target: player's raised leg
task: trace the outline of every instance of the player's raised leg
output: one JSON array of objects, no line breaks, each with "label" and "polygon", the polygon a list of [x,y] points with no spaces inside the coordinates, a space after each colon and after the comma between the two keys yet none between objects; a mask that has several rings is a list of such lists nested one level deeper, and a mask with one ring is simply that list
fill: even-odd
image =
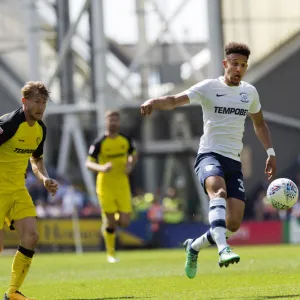
[{"label": "player's raised leg", "polygon": [[224,179],[220,176],[211,176],[206,179],[205,184],[206,189],[210,199],[209,206],[209,222],[211,226],[211,230],[210,231],[214,240],[217,245],[219,252],[228,246],[226,240],[226,196],[227,198],[226,185]]},{"label": "player's raised leg", "polygon": [[227,194],[225,180],[220,176],[211,176],[206,179],[205,183],[205,187],[210,199],[209,208],[209,221],[211,228],[212,235],[216,244],[218,248],[219,254],[219,263],[220,267],[227,266],[232,263],[239,262],[240,258],[237,254],[233,252],[227,243],[226,238],[226,209],[227,201],[226,203]]},{"label": "player's raised leg", "polygon": [[[216,244],[214,238],[212,234],[212,230],[211,228],[201,236],[198,238],[194,239],[192,245],[191,245],[194,250],[199,251],[201,250],[199,249],[203,249]],[[227,220],[227,216],[228,206],[226,209],[226,239],[230,238],[231,236],[235,234],[235,232],[230,231],[228,228]]]},{"label": "player's raised leg", "polygon": [[[244,213],[245,205],[244,201],[239,199],[230,197],[226,199],[226,240],[232,236],[236,233],[240,226],[242,222]],[[210,246],[216,244],[214,238],[212,234],[212,230],[211,228],[200,237],[195,239],[188,239],[185,243],[185,248],[192,249],[190,256],[192,256],[190,261],[193,261],[193,254],[198,256],[198,252],[202,249]],[[195,277],[197,269],[197,264],[195,269],[191,268],[190,269],[188,277],[192,278]]]},{"label": "player's raised leg", "polygon": [[220,251],[227,247],[225,232],[226,232],[226,225],[225,221],[226,211],[226,185],[223,178],[224,176],[223,169],[215,154],[211,153],[204,154],[201,154],[196,157],[195,170],[201,184],[206,192],[209,196],[210,200],[209,220],[211,227],[211,229],[199,238],[192,241],[187,241],[185,242],[187,254],[186,255],[186,259],[185,270],[186,274],[189,278],[193,278],[196,274],[197,268],[197,258],[196,253],[198,253],[200,249],[208,246],[216,242]]}]

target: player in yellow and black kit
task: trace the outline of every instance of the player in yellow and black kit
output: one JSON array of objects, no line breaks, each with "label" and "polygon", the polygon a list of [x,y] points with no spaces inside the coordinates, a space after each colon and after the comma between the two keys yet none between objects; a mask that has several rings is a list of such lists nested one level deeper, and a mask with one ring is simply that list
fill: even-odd
[{"label": "player in yellow and black kit", "polygon": [[106,247],[108,262],[113,263],[118,261],[115,255],[115,233],[117,225],[115,215],[118,211],[119,215],[118,224],[123,227],[127,227],[130,222],[130,218],[132,210],[130,185],[128,176],[132,170],[137,159],[136,151],[132,143],[131,139],[120,133],[119,134],[120,122],[120,116],[118,112],[114,111],[110,111],[106,113],[106,133],[101,137],[94,141],[89,150],[89,154],[86,165],[89,169],[98,172],[97,178],[96,189],[102,213],[103,222],[102,231]]},{"label": "player in yellow and black kit", "polygon": [[10,284],[7,292],[4,296],[4,300],[31,300],[18,291],[24,280],[28,272],[38,240],[38,236],[36,222],[36,210],[31,198],[25,186],[25,175],[29,158],[34,173],[43,183],[46,189],[52,194],[56,193],[58,186],[56,181],[49,178],[43,160],[43,148],[46,137],[46,128],[44,124],[41,120],[44,113],[49,95],[47,88],[40,82],[27,82],[22,89],[22,107],[12,112],[0,117],[0,253],[4,245],[4,236],[3,227],[6,220],[11,230],[16,230],[20,238],[20,243],[12,264],[12,272]]}]

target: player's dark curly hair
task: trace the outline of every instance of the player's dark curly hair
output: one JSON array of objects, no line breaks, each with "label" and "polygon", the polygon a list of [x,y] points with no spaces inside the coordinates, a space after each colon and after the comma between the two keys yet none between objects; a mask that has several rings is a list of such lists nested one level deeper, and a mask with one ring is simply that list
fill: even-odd
[{"label": "player's dark curly hair", "polygon": [[28,81],[30,82],[26,82],[24,86],[21,90],[21,95],[22,93],[23,98],[28,98],[33,95],[39,95],[37,94],[44,96],[48,99],[50,94],[50,92],[42,82],[38,81]]},{"label": "player's dark curly hair", "polygon": [[240,54],[246,56],[248,59],[251,53],[249,48],[246,44],[234,42],[229,42],[225,47],[225,52],[226,56],[232,54]]}]

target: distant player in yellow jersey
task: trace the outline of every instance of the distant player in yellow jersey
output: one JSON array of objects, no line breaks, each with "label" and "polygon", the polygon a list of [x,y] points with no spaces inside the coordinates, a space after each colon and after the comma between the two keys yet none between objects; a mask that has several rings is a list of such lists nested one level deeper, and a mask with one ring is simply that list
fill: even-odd
[{"label": "distant player in yellow jersey", "polygon": [[[98,172],[97,178],[96,189],[102,212],[103,223],[102,230],[106,247],[108,262],[113,263],[118,261],[115,255],[115,235],[117,224],[123,227],[129,226],[132,209],[131,200],[131,193],[128,175],[130,174],[136,162],[137,158],[136,151],[130,138],[120,133],[119,134],[120,122],[120,116],[118,112],[114,111],[110,111],[106,113],[106,131],[104,135],[94,141],[89,150],[89,155],[87,159],[86,166],[91,170]],[[119,213],[119,217],[118,222],[115,218],[116,213]]]},{"label": "distant player in yellow jersey", "polygon": [[28,273],[38,240],[38,236],[36,222],[36,210],[31,198],[25,186],[25,175],[29,158],[34,173],[43,183],[46,189],[53,195],[56,193],[58,187],[57,182],[48,176],[43,160],[43,149],[46,136],[46,128],[44,124],[41,120],[43,116],[49,96],[49,92],[42,82],[27,82],[21,91],[22,95],[22,107],[12,112],[0,117],[0,253],[3,249],[4,245],[4,236],[3,227],[6,220],[11,230],[16,230],[20,238],[20,243],[12,264],[12,273],[9,288],[4,296],[4,300],[31,300],[18,291]]}]

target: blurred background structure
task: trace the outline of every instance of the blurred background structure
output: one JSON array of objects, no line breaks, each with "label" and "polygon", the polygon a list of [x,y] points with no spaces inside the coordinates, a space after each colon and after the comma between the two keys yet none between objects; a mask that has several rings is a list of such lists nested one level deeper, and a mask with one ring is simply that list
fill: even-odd
[{"label": "blurred background structure", "polygon": [[[146,219],[152,204],[161,203],[168,223],[193,222],[206,222],[207,199],[193,172],[193,164],[202,130],[202,112],[200,106],[191,105],[167,112],[157,112],[148,118],[140,118],[139,105],[148,98],[180,92],[201,80],[222,75],[223,46],[230,41],[246,42],[251,48],[250,64],[245,80],[256,86],[260,95],[266,119],[270,127],[278,159],[278,176],[288,177],[300,184],[298,163],[300,143],[299,134],[300,129],[298,97],[298,73],[300,62],[300,1],[290,0],[288,5],[282,0],[95,0],[0,0],[0,94],[0,116],[20,106],[20,89],[27,80],[43,80],[51,90],[51,98],[45,119],[48,129],[45,158],[48,166],[62,185],[56,199],[50,199],[32,176],[28,176],[28,186],[36,203],[41,217],[68,217],[72,215],[72,208],[75,202],[80,216],[99,216],[100,212],[94,190],[94,177],[84,166],[88,147],[92,140],[104,131],[104,112],[109,109],[121,110],[122,131],[133,137],[141,157],[131,178],[135,217],[142,216]],[[264,198],[267,183],[264,176],[265,152],[259,143],[248,119],[246,126],[242,158],[247,192],[247,208],[245,218],[249,220],[279,220],[289,218],[291,212],[280,214],[269,207]]]}]

